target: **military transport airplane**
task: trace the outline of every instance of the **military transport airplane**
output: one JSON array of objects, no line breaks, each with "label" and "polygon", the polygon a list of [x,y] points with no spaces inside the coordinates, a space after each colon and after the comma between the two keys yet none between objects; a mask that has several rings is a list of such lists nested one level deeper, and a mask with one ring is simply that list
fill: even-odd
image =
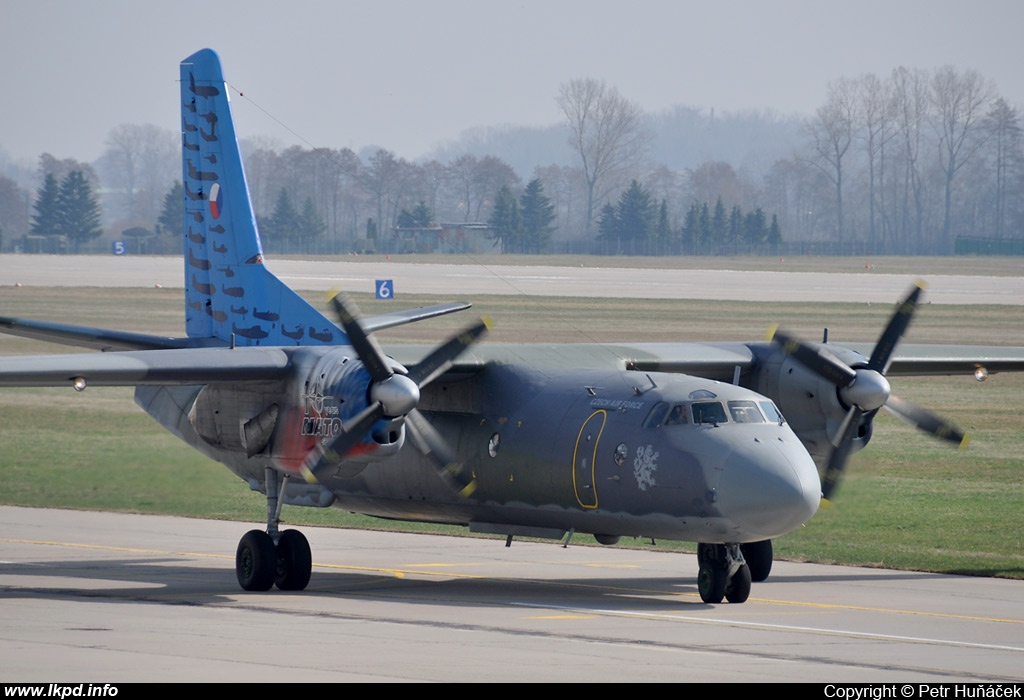
[{"label": "military transport airplane", "polygon": [[437,347],[400,346],[382,350],[372,332],[465,309],[469,304],[455,303],[365,318],[340,295],[331,302],[340,326],[306,302],[266,269],[218,55],[204,49],[181,62],[184,280],[187,338],[171,338],[18,319],[0,318],[3,332],[103,351],[96,353],[0,358],[0,386],[134,386],[137,404],[183,441],[224,465],[267,498],[267,527],[244,534],[236,550],[236,576],[245,590],[304,590],[311,576],[312,558],[307,540],[299,531],[279,529],[281,504],[334,507],[385,518],[462,524],[477,532],[558,538],[588,532],[607,545],[626,535],[698,542],[698,591],[706,603],[744,602],[754,581],[767,578],[772,562],[771,540],[796,528],[813,516],[823,495],[830,495],[850,454],[868,444],[874,415],[884,406],[945,441],[960,442],[964,437],[956,427],[892,395],[886,376],[1024,370],[1024,348],[922,348],[895,352],[921,296],[914,286],[873,348],[805,343],[779,331],[771,341],[711,344],[478,345],[488,326],[481,320]]}]

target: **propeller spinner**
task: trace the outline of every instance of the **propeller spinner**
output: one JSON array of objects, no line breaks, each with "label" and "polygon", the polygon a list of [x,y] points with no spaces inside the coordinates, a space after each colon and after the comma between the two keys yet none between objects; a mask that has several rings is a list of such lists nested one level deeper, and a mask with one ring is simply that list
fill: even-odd
[{"label": "propeller spinner", "polygon": [[415,446],[434,461],[443,477],[451,482],[461,495],[467,496],[475,489],[472,479],[463,473],[462,464],[457,462],[457,456],[441,435],[416,408],[420,398],[420,390],[449,368],[456,359],[488,330],[490,323],[483,319],[450,339],[417,364],[407,369],[388,360],[374,338],[365,332],[358,320],[359,312],[354,302],[339,294],[330,301],[351,344],[371,379],[367,407],[346,421],[338,437],[310,453],[300,469],[307,481],[315,481],[318,472],[341,462],[346,454],[359,444],[381,418],[403,419]]},{"label": "propeller spinner", "polygon": [[880,408],[884,408],[922,430],[946,441],[961,445],[966,443],[967,437],[959,428],[924,409],[893,395],[886,376],[896,348],[909,326],[924,288],[922,283],[917,283],[900,303],[874,348],[867,365],[851,367],[823,347],[809,344],[783,332],[776,330],[771,339],[783,350],[815,374],[836,386],[840,400],[849,410],[832,440],[833,447],[822,481],[823,498],[829,499],[841,480],[854,439],[863,420],[871,421]]}]

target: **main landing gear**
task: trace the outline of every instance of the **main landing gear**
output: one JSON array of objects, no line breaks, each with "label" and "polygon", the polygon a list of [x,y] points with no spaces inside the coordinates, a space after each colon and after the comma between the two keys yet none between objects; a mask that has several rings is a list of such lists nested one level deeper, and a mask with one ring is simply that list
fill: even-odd
[{"label": "main landing gear", "polygon": [[251,530],[241,538],[236,553],[236,573],[239,584],[246,591],[266,591],[275,585],[281,590],[294,591],[303,590],[309,582],[312,564],[311,551],[307,540],[303,534],[296,530],[279,531],[278,526],[282,502],[278,495],[283,493],[288,477],[269,467],[266,471],[267,512],[267,531]]},{"label": "main landing gear", "polygon": [[749,596],[751,585],[751,571],[743,556],[740,545],[731,543],[727,545],[699,543],[697,553],[699,566],[698,579],[698,590],[703,601],[709,604],[719,604],[724,599],[731,603],[744,603]]}]

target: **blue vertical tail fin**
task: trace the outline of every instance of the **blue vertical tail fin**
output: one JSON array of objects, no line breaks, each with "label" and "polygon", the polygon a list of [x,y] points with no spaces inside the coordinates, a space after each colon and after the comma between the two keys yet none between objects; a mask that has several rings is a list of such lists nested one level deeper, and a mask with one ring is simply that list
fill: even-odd
[{"label": "blue vertical tail fin", "polygon": [[228,93],[217,53],[205,48],[181,62],[182,136],[182,178],[184,193],[184,258],[187,336],[194,338],[216,338],[242,345],[303,345],[336,344],[346,340],[342,331],[264,267],[262,250],[231,114]]}]

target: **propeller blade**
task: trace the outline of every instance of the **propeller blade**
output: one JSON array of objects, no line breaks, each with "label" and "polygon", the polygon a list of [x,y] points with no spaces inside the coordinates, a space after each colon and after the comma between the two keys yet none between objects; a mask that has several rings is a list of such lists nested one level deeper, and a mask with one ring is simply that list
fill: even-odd
[{"label": "propeller blade", "polygon": [[834,441],[834,448],[831,454],[822,479],[822,497],[829,500],[838,486],[845,470],[853,440],[857,433],[864,413],[856,407],[852,407],[847,413]]},{"label": "propeller blade", "polygon": [[945,441],[953,443],[964,448],[969,441],[969,437],[955,425],[946,421],[927,410],[896,396],[890,396],[884,407],[892,413],[923,431]]},{"label": "propeller blade", "polygon": [[465,472],[464,464],[458,460],[457,454],[448,444],[441,435],[419,411],[414,409],[406,417],[406,424],[409,431],[410,438],[422,454],[426,455],[434,461],[441,476],[451,483],[460,496],[467,497],[475,490],[476,485],[472,475]]},{"label": "propeller blade", "polygon": [[300,470],[307,482],[313,483],[317,481],[316,476],[319,471],[326,467],[339,464],[347,453],[361,441],[369,430],[384,414],[384,407],[378,402],[374,402],[343,424],[343,432],[327,445],[321,444],[307,456]]},{"label": "propeller blade", "polygon": [[847,365],[823,349],[816,348],[780,330],[776,330],[771,339],[780,346],[786,354],[791,356],[813,372],[838,387],[844,387],[850,385],[856,378],[856,372]]},{"label": "propeller blade", "polygon": [[351,344],[374,382],[382,382],[390,378],[393,373],[382,350],[373,337],[365,332],[359,322],[359,311],[354,302],[340,293],[331,298],[332,305]]},{"label": "propeller blade", "polygon": [[868,368],[878,371],[884,375],[887,371],[891,361],[891,357],[910,324],[918,302],[924,289],[924,284],[919,280],[904,299],[898,304],[897,308],[874,348],[868,363]]},{"label": "propeller blade", "polygon": [[413,367],[409,368],[408,375],[416,384],[422,387],[427,385],[451,366],[455,359],[487,332],[491,326],[490,319],[481,319],[478,323],[468,328],[450,339],[444,344],[436,348],[425,358]]}]

